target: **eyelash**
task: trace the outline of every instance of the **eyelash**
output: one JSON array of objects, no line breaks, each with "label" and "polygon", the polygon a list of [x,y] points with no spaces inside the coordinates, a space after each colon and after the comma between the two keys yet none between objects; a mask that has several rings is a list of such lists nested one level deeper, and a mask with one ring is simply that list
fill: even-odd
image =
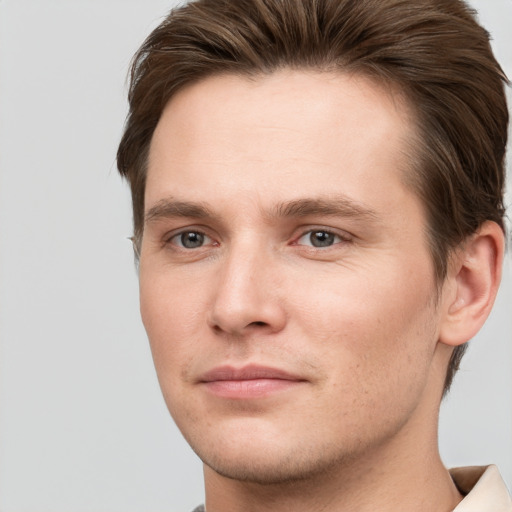
[{"label": "eyelash", "polygon": [[[342,234],[328,228],[318,227],[314,227],[300,233],[300,235],[294,238],[290,245],[308,248],[308,250],[316,250],[325,251],[339,244],[344,244],[352,242],[353,238],[347,233]],[[176,250],[186,251],[190,251],[203,248],[213,242],[213,246],[220,245],[213,238],[200,229],[186,229],[173,234],[167,237],[164,241],[165,245],[172,245]],[[329,245],[323,246],[303,243],[299,243],[301,239],[308,236],[311,237],[314,233],[325,235],[333,242]],[[183,244],[183,237],[188,234],[197,236],[202,239],[197,247],[185,247]],[[179,239],[181,243],[172,242]],[[209,241],[205,246],[205,240]]]},{"label": "eyelash", "polygon": [[[188,248],[183,245],[183,236],[188,235],[195,234],[193,235],[198,235],[204,239],[207,239],[213,241],[213,239],[203,231],[195,229],[186,229],[168,236],[165,241],[165,245],[172,245],[176,247],[180,250],[184,250],[187,251],[195,249],[204,247],[203,243],[198,247]],[[173,243],[173,240],[181,238],[181,245],[177,244],[178,243]],[[215,245],[219,245],[216,242]]]},{"label": "eyelash", "polygon": [[[316,227],[303,232],[298,238],[296,238],[292,245],[298,245],[311,248],[315,250],[326,250],[331,248],[337,245],[351,242],[352,238],[346,233],[342,234],[328,228]],[[323,246],[318,246],[306,244],[300,244],[299,241],[307,236],[311,237],[316,234],[320,234],[325,235],[333,242],[329,245]]]}]

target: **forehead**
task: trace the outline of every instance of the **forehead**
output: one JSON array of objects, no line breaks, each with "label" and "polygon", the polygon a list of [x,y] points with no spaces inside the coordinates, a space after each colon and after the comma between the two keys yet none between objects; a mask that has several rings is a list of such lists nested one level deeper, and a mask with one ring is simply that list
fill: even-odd
[{"label": "forehead", "polygon": [[[205,200],[214,194],[219,200],[250,191],[267,200],[294,200],[307,192],[311,195],[323,195],[337,187],[336,193],[357,196],[391,183],[401,184],[401,172],[410,172],[409,160],[404,156],[413,126],[406,103],[401,96],[361,76],[326,72],[283,70],[272,74],[251,78],[228,75],[213,76],[184,88],[173,97],[164,110],[151,142],[145,203],[147,208],[167,195],[186,196],[187,200]],[[399,187],[395,194],[411,193]]]}]

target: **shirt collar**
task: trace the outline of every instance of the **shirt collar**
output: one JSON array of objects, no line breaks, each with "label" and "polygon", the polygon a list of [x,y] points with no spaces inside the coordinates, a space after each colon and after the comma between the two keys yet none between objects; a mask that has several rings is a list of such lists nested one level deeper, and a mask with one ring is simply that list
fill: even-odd
[{"label": "shirt collar", "polygon": [[512,500],[505,484],[495,465],[476,467],[455,468],[450,470],[451,476],[459,490],[465,497],[455,509],[453,512],[512,512]]}]

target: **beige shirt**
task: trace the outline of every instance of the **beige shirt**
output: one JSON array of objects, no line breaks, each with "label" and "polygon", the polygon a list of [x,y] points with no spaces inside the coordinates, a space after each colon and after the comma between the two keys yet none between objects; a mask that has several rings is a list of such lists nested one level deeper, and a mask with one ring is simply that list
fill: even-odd
[{"label": "beige shirt", "polygon": [[465,497],[455,509],[453,512],[512,512],[512,500],[505,484],[496,466],[491,465],[486,467],[476,467],[478,466],[451,469],[450,473],[459,490]]}]

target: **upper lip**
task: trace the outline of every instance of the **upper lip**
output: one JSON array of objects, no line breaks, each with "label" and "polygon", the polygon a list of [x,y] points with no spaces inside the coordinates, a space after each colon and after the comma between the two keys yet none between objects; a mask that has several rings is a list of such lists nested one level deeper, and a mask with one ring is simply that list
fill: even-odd
[{"label": "upper lip", "polygon": [[206,372],[200,376],[200,382],[229,381],[254,380],[259,379],[275,379],[299,381],[307,380],[296,375],[290,373],[281,369],[264,366],[254,365],[249,365],[239,368],[226,365],[214,368]]}]

